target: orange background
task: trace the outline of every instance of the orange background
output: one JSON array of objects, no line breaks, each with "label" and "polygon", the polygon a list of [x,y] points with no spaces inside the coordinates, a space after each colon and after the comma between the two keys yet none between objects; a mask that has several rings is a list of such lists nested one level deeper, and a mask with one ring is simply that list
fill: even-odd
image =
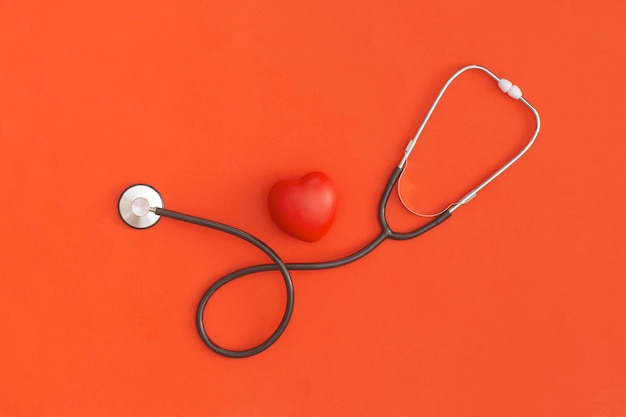
[{"label": "orange background", "polygon": [[[3,0],[0,4],[0,318],[0,416],[625,416],[626,384],[625,137],[626,6],[616,1],[432,2],[404,1],[246,1]],[[208,285],[229,271],[266,260],[257,250],[230,236],[165,219],[152,229],[137,232],[122,223],[116,209],[119,193],[130,184],[146,181],[162,193],[166,207],[236,225],[264,239],[287,261],[323,260],[351,253],[377,234],[376,207],[384,184],[441,86],[454,71],[470,63],[481,64],[519,85],[542,116],[543,128],[531,152],[437,230],[409,242],[387,242],[362,261],[336,270],[293,273],[296,289],[295,314],[284,336],[265,353],[243,360],[221,358],[204,347],[194,330],[195,305]],[[405,178],[407,201],[417,209],[434,211],[455,199],[517,151],[533,131],[533,118],[526,108],[502,95],[484,73],[469,73],[454,84],[418,143]],[[241,349],[262,340],[279,320],[285,295],[278,273],[247,277],[223,289],[210,304],[206,318],[217,341]],[[312,244],[294,240],[273,226],[265,206],[267,191],[276,180],[301,177],[313,169],[327,172],[338,186],[339,207],[333,228],[321,241]],[[395,228],[405,230],[419,223],[393,200],[390,208]]]}]

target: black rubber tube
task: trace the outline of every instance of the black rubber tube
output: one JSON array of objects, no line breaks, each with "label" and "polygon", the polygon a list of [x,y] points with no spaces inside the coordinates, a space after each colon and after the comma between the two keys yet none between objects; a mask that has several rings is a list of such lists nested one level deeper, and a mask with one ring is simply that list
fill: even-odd
[{"label": "black rubber tube", "polygon": [[[270,264],[271,268],[267,268],[268,264],[250,268],[249,272],[241,273],[237,271],[222,278],[212,285],[202,298],[196,317],[196,326],[204,343],[212,350],[221,355],[233,358],[242,358],[258,354],[273,344],[282,334],[286,328],[293,313],[294,301],[294,291],[293,282],[286,265],[278,255],[266,244],[259,239],[241,230],[225,224],[168,210],[161,208],[157,208],[154,214],[214,229],[230,234],[246,241],[264,252],[274,263]],[[278,327],[266,340],[253,348],[241,351],[229,350],[220,346],[210,339],[204,328],[203,317],[204,310],[209,298],[222,286],[236,278],[251,273],[264,271],[265,270],[279,270],[284,279],[287,297],[286,307]]]},{"label": "black rubber tube", "polygon": [[[196,316],[196,327],[201,339],[211,350],[220,355],[232,358],[242,358],[255,355],[270,347],[284,332],[289,322],[293,312],[295,298],[293,282],[289,270],[321,270],[339,267],[360,259],[371,252],[386,239],[401,240],[407,240],[418,236],[436,227],[451,216],[450,211],[445,211],[428,223],[413,231],[404,233],[394,232],[387,222],[385,210],[392,190],[402,172],[402,168],[396,167],[392,173],[381,197],[378,209],[378,217],[382,232],[362,248],[350,255],[330,261],[307,263],[284,263],[274,250],[259,239],[248,233],[241,230],[225,224],[160,208],[155,209],[155,214],[166,217],[210,228],[236,236],[246,241],[265,253],[272,260],[272,264],[257,265],[240,269],[221,278],[211,285],[203,295],[198,306]],[[218,345],[209,336],[204,326],[203,318],[207,303],[219,288],[233,280],[249,274],[276,270],[280,272],[284,280],[287,297],[286,306],[281,321],[275,331],[266,339],[254,347],[244,350],[231,350]]]}]

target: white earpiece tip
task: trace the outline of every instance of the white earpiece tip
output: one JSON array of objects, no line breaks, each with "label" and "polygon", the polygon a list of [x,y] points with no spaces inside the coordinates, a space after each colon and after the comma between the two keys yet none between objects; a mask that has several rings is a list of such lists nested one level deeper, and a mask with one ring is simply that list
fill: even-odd
[{"label": "white earpiece tip", "polygon": [[512,98],[517,100],[518,98],[519,100],[522,96],[522,92],[518,86],[514,85],[509,89],[509,90],[507,94]]},{"label": "white earpiece tip", "polygon": [[509,80],[503,78],[498,81],[498,85],[501,91],[507,94],[513,85]]}]

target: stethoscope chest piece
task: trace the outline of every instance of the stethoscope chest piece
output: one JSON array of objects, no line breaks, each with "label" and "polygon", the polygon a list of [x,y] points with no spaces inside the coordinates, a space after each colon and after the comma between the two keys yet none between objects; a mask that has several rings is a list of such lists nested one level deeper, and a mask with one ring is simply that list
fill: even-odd
[{"label": "stethoscope chest piece", "polygon": [[161,217],[153,212],[154,208],[163,208],[163,201],[161,195],[153,188],[149,186],[141,184],[137,184],[131,186],[124,191],[120,197],[118,205],[118,211],[123,221],[129,226],[138,229],[143,229],[151,227],[158,222]]}]

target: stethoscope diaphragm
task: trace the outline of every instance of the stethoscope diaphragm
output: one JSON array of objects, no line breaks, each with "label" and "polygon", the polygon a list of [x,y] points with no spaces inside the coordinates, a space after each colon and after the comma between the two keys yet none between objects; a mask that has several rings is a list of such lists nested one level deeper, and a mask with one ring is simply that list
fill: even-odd
[{"label": "stethoscope diaphragm", "polygon": [[136,184],[127,188],[120,197],[118,205],[118,211],[123,221],[128,225],[137,229],[143,229],[151,227],[159,221],[160,217],[152,211],[156,208],[163,208],[163,201],[161,195],[152,187],[142,184]]}]

